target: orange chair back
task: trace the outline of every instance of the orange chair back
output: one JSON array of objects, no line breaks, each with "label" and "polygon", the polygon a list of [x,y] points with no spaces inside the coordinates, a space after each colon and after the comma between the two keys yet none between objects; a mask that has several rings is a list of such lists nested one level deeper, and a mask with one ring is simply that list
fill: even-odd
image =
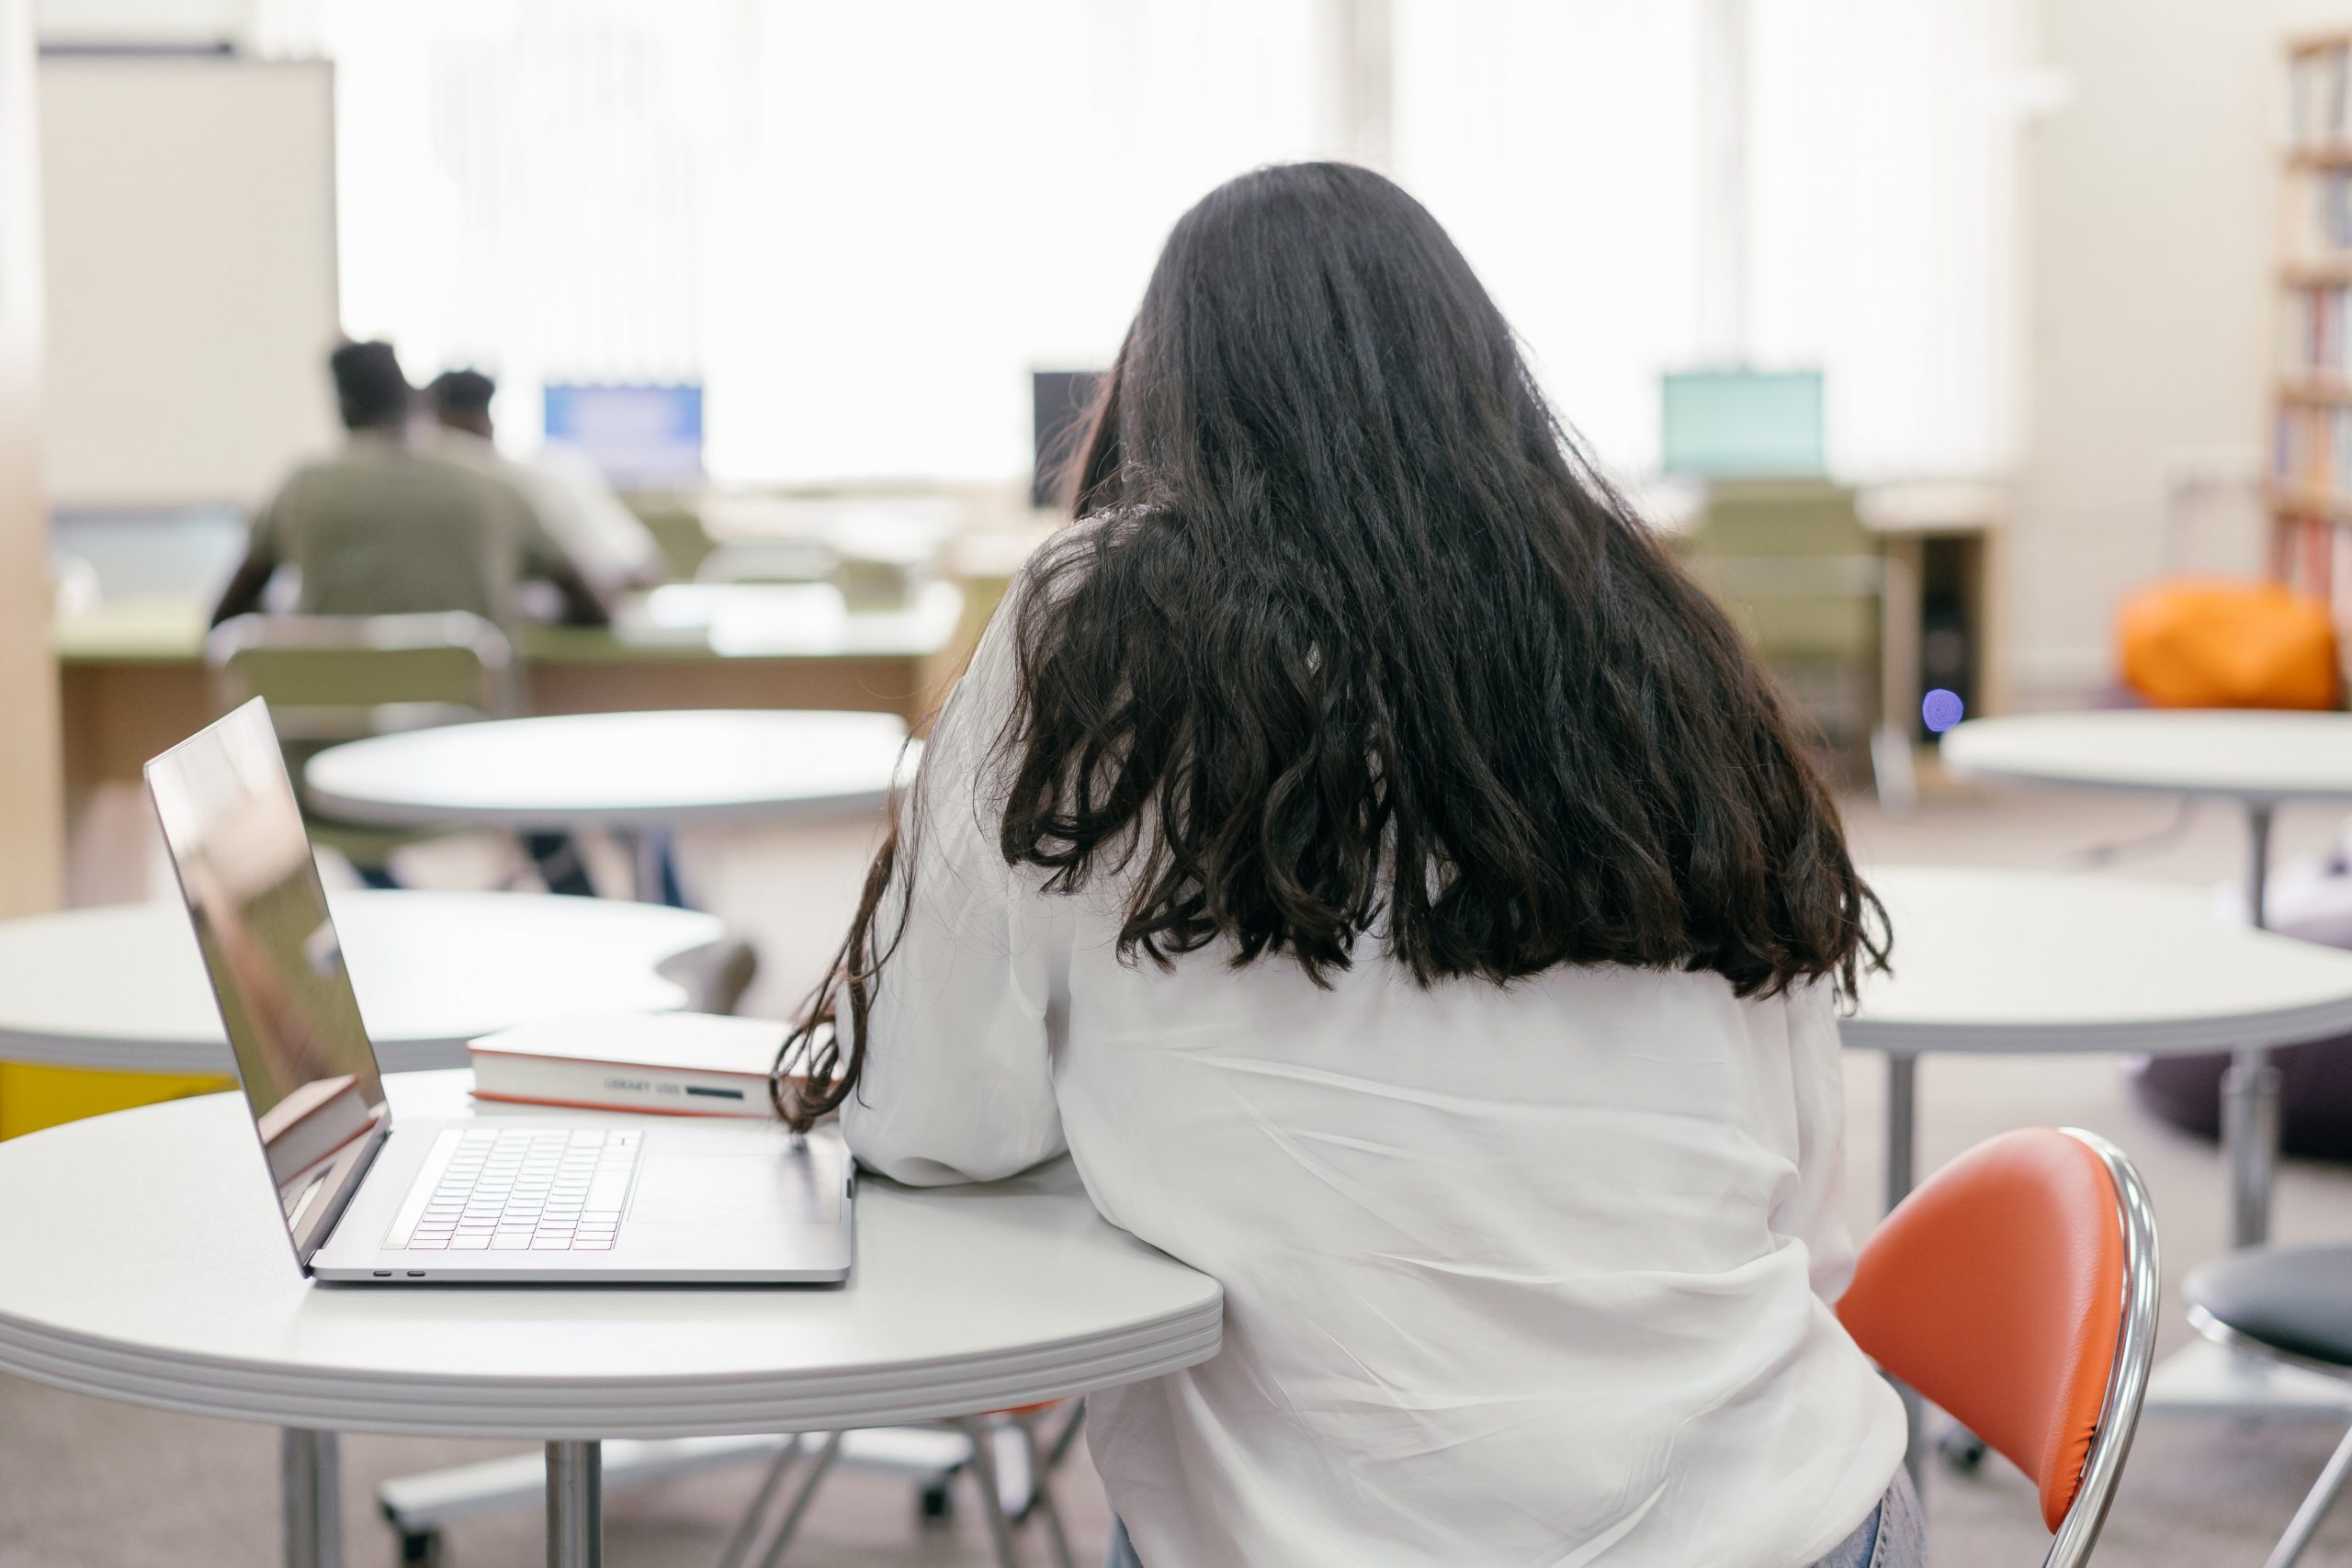
[{"label": "orange chair back", "polygon": [[2101,1516],[2136,1418],[2152,1347],[2155,1281],[2154,1229],[2136,1175],[2118,1151],[2089,1135],[2043,1128],[2011,1132],[1979,1145],[1931,1177],[1892,1213],[1864,1246],[1838,1315],[1864,1351],[2007,1457],[2037,1483],[2045,1525],[2058,1532],[2082,1493],[2096,1441],[2119,1448],[2098,1469],[2098,1496],[2085,1501]]}]

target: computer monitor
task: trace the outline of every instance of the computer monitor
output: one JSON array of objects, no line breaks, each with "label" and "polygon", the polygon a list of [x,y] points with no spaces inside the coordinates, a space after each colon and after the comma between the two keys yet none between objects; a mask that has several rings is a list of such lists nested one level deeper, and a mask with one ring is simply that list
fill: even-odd
[{"label": "computer monitor", "polygon": [[1661,470],[1669,475],[1718,479],[1751,479],[1818,476],[1824,469],[1823,378],[1818,370],[1769,371],[1733,369],[1668,372],[1661,380]]},{"label": "computer monitor", "polygon": [[1093,400],[1104,372],[1094,370],[1038,370],[1033,372],[1033,410],[1035,449],[1031,505],[1039,509],[1067,504],[1066,470],[1079,455],[1075,448],[1083,436],[1083,419]]},{"label": "computer monitor", "polygon": [[276,734],[258,697],[148,763],[146,778],[298,1259],[306,1266],[337,1219],[390,1124],[383,1088]]}]

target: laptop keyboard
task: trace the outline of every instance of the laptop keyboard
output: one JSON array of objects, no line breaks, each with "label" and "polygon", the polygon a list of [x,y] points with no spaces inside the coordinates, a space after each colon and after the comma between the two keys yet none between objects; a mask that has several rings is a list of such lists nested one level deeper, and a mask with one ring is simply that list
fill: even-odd
[{"label": "laptop keyboard", "polygon": [[608,1251],[614,1247],[641,1147],[641,1130],[553,1127],[443,1130],[403,1204],[385,1246],[394,1250]]}]

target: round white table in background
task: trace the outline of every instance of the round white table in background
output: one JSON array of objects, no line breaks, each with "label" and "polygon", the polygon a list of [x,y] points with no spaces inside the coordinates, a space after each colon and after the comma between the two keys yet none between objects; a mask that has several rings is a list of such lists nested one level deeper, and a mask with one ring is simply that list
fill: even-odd
[{"label": "round white table in background", "polygon": [[[2352,1032],[2352,953],[2217,921],[2202,889],[2095,875],[1946,866],[1877,865],[1862,873],[1886,906],[1894,936],[1893,973],[1863,976],[1857,1012],[1840,1022],[1844,1046],[1882,1052],[1888,1059],[1885,1197],[1890,1209],[1911,1190],[1915,1174],[1917,1057],[1928,1053],[2197,1055],[2234,1047],[2266,1049]],[[2256,1381],[2274,1391],[2294,1381],[2245,1376],[2227,1368],[2225,1395],[2174,1397],[2170,1403],[2267,1407],[2271,1395],[2245,1392]],[[2211,1371],[2216,1359],[2201,1345],[2176,1359]],[[2346,1395],[2333,1383],[2305,1391],[2340,1409]]]},{"label": "round white table in background", "polygon": [[[670,1010],[689,1005],[690,996],[661,966],[723,938],[722,922],[706,914],[628,902],[532,894],[356,890],[330,896],[330,905],[369,1034],[387,1071],[464,1065],[468,1039],[559,1013]],[[181,1074],[228,1073],[232,1067],[220,1020],[185,908],[175,901],[88,908],[0,922],[0,1059],[109,1070]]]},{"label": "round white table in background", "polygon": [[[2352,714],[2267,710],[2116,710],[2009,716],[1965,722],[1942,737],[1943,765],[1956,775],[2030,784],[2238,801],[2247,824],[2247,903],[2255,927],[2266,928],[2270,834],[2277,806],[2292,799],[2352,801]],[[2267,1240],[2271,1190],[2279,1141],[2279,1082],[2265,1044],[2239,1040],[2218,1047],[2233,1053],[2222,1089],[2224,1141],[2230,1152],[2233,1187],[2232,1237],[2237,1247],[2258,1246]]]},{"label": "round white table in background", "polygon": [[[0,1144],[0,1191],[41,1192],[41,1202],[0,1205],[0,1369],[102,1398],[289,1427],[288,1457],[305,1455],[307,1435],[346,1431],[537,1439],[548,1443],[550,1562],[596,1562],[599,1439],[865,1427],[970,1414],[1080,1393],[1180,1370],[1215,1355],[1222,1337],[1219,1287],[1099,1219],[1066,1160],[1009,1182],[927,1190],[860,1182],[855,1272],[843,1287],[514,1288],[312,1286],[298,1273],[240,1101],[210,1095],[96,1117]],[[411,1074],[388,1084],[395,1115],[466,1115],[468,1074]],[[294,1527],[332,1532],[331,1497],[288,1498],[290,1562],[334,1562]],[[288,1477],[321,1489],[333,1484],[332,1439],[326,1463],[288,1462]]]},{"label": "round white table in background", "polygon": [[371,826],[402,828],[475,826],[526,832],[608,829],[636,840],[639,897],[654,884],[646,861],[649,829],[726,821],[855,817],[880,812],[906,749],[906,725],[895,716],[876,713],[766,710],[684,710],[542,716],[449,726],[378,737],[328,749],[308,761],[304,781],[311,805],[321,813]]}]

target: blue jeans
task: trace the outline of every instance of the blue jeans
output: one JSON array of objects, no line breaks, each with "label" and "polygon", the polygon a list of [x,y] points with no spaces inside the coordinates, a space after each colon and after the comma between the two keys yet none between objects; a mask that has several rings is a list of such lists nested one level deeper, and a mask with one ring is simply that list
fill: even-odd
[{"label": "blue jeans", "polygon": [[1907,1470],[1899,1468],[1879,1507],[1838,1548],[1817,1562],[1814,1568],[1925,1568],[1927,1558],[1921,1507]]},{"label": "blue jeans", "polygon": [[[1840,1546],[1814,1564],[1814,1568],[1925,1568],[1927,1561],[1921,1509],[1907,1472],[1899,1469],[1881,1504]],[[1107,1568],[1142,1568],[1123,1522],[1114,1518]]]}]

